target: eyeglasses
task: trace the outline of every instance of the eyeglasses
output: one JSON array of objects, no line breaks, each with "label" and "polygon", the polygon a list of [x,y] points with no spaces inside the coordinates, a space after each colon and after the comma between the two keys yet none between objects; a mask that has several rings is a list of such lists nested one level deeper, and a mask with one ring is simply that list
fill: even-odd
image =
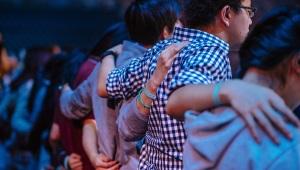
[{"label": "eyeglasses", "polygon": [[254,17],[257,10],[257,8],[244,6],[239,6],[239,8],[245,9],[248,13],[249,17],[252,18]]}]

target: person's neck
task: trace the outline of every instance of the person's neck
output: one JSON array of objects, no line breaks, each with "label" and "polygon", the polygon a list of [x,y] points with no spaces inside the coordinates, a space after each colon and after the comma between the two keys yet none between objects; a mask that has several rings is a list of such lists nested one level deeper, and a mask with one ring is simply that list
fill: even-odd
[{"label": "person's neck", "polygon": [[243,78],[244,81],[255,84],[270,88],[272,88],[272,82],[270,78],[269,77],[268,75],[267,77],[263,71],[260,71],[256,69],[251,69],[250,67],[246,73]]},{"label": "person's neck", "polygon": [[228,43],[229,43],[229,40],[224,30],[218,26],[214,24],[212,24],[210,25],[201,27],[201,28],[198,29],[205,32],[206,32],[215,36],[223,40]]},{"label": "person's neck", "polygon": [[153,47],[153,45],[143,45],[144,48],[149,49]]},{"label": "person's neck", "polygon": [[287,81],[283,87],[282,83],[271,78],[271,76],[267,73],[263,71],[257,69],[253,69],[249,68],[247,72],[243,78],[243,80],[254,84],[261,85],[261,86],[269,88],[275,91],[278,95],[282,97],[285,102],[291,109],[295,109],[299,104],[298,99],[297,101],[298,96],[298,92],[294,91],[295,88],[292,88],[296,85],[289,86]]}]

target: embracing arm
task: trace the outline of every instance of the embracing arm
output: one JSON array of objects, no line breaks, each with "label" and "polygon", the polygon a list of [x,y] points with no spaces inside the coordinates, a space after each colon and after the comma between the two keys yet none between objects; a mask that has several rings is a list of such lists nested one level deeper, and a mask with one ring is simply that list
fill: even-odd
[{"label": "embracing arm", "polygon": [[110,72],[116,67],[115,64],[115,56],[113,55],[118,55],[121,53],[122,49],[122,45],[118,45],[106,51],[112,52],[114,54],[109,54],[106,56],[101,56],[103,57],[101,63],[102,66],[101,67],[98,71],[98,82],[97,91],[99,96],[104,97],[108,97],[108,94],[106,88],[106,81]]},{"label": "embracing arm", "polygon": [[90,113],[92,109],[91,96],[90,91],[91,93],[91,88],[89,83],[88,80],[86,80],[80,84],[74,91],[67,85],[64,85],[63,89],[60,96],[60,108],[63,114],[67,117],[71,119],[79,119],[84,117]]},{"label": "embracing arm", "polygon": [[[278,95],[270,89],[257,85],[245,82],[241,80],[230,80],[221,84],[221,88],[218,95],[223,104],[231,105],[240,115],[245,121],[251,133],[257,141],[259,141],[257,133],[255,129],[255,120],[265,131],[272,139],[274,142],[278,143],[274,130],[274,126],[286,136],[286,137],[291,138],[290,134],[286,128],[284,118],[286,118],[295,125],[299,126],[299,121]],[[167,112],[172,116],[181,120],[183,120],[184,112],[188,110],[202,111],[209,108],[216,106],[212,98],[214,89],[216,85],[212,84],[210,85],[188,85],[175,90],[170,97],[167,106]],[[282,117],[277,113],[282,112]]]}]

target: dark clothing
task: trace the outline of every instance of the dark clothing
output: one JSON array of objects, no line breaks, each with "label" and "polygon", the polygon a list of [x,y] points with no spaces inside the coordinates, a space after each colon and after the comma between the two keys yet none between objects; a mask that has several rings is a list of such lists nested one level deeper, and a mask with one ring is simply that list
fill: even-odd
[{"label": "dark clothing", "polygon": [[294,112],[299,119],[300,119],[300,104],[294,111]]},{"label": "dark clothing", "polygon": [[[82,136],[83,120],[74,120],[66,118],[61,112],[59,106],[59,96],[57,96],[56,101],[55,108],[56,106],[55,113],[54,122],[58,124],[59,126],[61,137],[62,135],[61,141],[62,145],[69,156],[72,152],[73,153],[79,154],[83,163],[83,170],[87,170],[94,169],[87,156],[83,148],[82,141]],[[76,87],[87,78],[92,71],[95,66],[96,62],[92,59],[88,59],[87,61],[82,64],[74,82],[74,86]],[[86,118],[93,118],[93,114],[88,114],[90,115]]]}]

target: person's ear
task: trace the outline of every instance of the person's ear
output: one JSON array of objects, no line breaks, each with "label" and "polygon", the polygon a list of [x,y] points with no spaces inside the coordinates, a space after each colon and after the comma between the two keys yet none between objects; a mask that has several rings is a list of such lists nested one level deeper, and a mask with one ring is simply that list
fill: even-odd
[{"label": "person's ear", "polygon": [[230,24],[230,19],[232,18],[231,7],[227,5],[225,6],[224,6],[220,12],[220,19],[225,25],[226,26],[228,27]]},{"label": "person's ear", "polygon": [[167,38],[171,37],[172,33],[173,32],[170,32],[168,27],[166,26],[165,26],[162,33],[162,37],[163,39],[167,39]]}]

